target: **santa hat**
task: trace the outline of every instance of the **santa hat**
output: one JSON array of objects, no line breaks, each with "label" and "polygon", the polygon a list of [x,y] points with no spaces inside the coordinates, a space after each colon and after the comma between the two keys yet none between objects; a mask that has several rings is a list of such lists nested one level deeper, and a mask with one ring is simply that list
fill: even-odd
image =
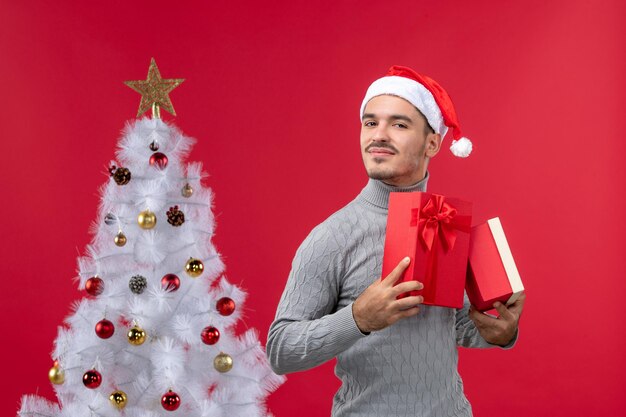
[{"label": "santa hat", "polygon": [[362,120],[366,104],[374,97],[387,94],[401,97],[416,107],[426,118],[431,128],[443,138],[450,128],[452,132],[453,140],[450,148],[453,154],[458,157],[468,157],[472,150],[472,144],[470,140],[462,136],[456,113],[452,102],[448,94],[437,82],[426,76],[417,73],[410,68],[401,66],[392,66],[388,71],[387,75],[373,82],[368,89],[361,105],[360,114]]}]

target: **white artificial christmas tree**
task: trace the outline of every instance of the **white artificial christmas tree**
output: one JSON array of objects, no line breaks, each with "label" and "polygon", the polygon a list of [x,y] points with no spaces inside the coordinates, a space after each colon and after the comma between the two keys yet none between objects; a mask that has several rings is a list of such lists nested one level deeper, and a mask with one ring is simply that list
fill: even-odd
[{"label": "white artificial christmas tree", "polygon": [[223,276],[224,265],[211,241],[214,228],[211,190],[202,186],[202,164],[184,161],[195,141],[159,118],[159,107],[174,113],[168,93],[183,81],[162,79],[153,59],[147,81],[126,82],[143,95],[139,115],[152,107],[153,117],[139,119],[128,124],[120,141],[116,161],[111,164],[111,180],[103,187],[99,216],[94,226],[94,239],[87,249],[88,255],[78,259],[79,287],[89,294],[73,306],[73,312],[59,330],[52,355],[54,362],[49,374],[58,398],[58,404],[36,396],[24,395],[18,416],[49,417],[145,417],[168,416],[204,417],[268,415],[264,398],[284,381],[271,371],[255,331],[249,330],[241,336],[234,335],[234,326],[241,316],[245,293]]}]

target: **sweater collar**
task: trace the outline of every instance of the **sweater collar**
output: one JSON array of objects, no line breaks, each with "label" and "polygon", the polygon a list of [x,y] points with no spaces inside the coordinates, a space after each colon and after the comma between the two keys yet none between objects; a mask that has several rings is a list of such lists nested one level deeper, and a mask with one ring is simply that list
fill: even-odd
[{"label": "sweater collar", "polygon": [[427,182],[429,177],[429,175],[427,171],[425,177],[414,185],[403,187],[399,187],[386,184],[379,180],[375,180],[370,178],[367,184],[357,198],[380,208],[386,209],[388,208],[389,194],[392,192],[407,192],[426,191]]}]

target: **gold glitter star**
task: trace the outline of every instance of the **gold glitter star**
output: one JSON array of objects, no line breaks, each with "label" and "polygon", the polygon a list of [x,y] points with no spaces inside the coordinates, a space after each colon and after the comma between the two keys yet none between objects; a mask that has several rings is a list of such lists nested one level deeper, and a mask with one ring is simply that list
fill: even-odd
[{"label": "gold glitter star", "polygon": [[162,79],[154,58],[152,58],[146,80],[126,81],[124,83],[131,88],[142,95],[137,117],[152,108],[153,112],[153,118],[160,118],[159,108],[162,108],[175,116],[175,112],[169,96],[170,92],[184,81],[184,79]]}]

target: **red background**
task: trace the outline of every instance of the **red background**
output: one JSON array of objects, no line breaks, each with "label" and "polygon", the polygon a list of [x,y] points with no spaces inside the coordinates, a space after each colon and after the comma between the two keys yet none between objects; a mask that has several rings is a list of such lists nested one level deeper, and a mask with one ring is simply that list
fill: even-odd
[{"label": "red background", "polygon": [[[88,230],[97,213],[99,186],[107,180],[105,173],[125,121],[134,117],[140,98],[121,81],[145,78],[150,58],[155,56],[163,77],[188,79],[172,95],[179,127],[199,140],[190,159],[202,161],[210,175],[207,184],[214,189],[218,226],[215,242],[227,265],[229,278],[249,291],[245,323],[260,330],[264,342],[296,248],[312,227],[352,199],[367,182],[358,149],[358,107],[368,85],[392,64],[409,65],[437,79],[452,94],[465,132],[475,143],[475,153],[462,161],[443,151],[432,163],[429,190],[474,201],[476,221],[500,215],[529,294],[519,342],[514,351],[461,351],[460,368],[476,416],[600,416],[621,414],[626,405],[623,389],[625,335],[623,323],[625,202],[624,134],[626,105],[625,2],[617,1],[434,2],[430,1],[243,2],[231,1],[200,2],[195,7],[183,2],[107,2],[95,7],[91,2],[2,2],[0,9],[0,96],[2,224],[1,257],[2,394],[1,415],[14,415],[21,393],[52,394],[47,375],[56,329],[80,294],[74,287],[75,260],[90,240]],[[337,383],[329,364],[309,372],[294,374],[268,401],[275,416],[327,416]]]}]

